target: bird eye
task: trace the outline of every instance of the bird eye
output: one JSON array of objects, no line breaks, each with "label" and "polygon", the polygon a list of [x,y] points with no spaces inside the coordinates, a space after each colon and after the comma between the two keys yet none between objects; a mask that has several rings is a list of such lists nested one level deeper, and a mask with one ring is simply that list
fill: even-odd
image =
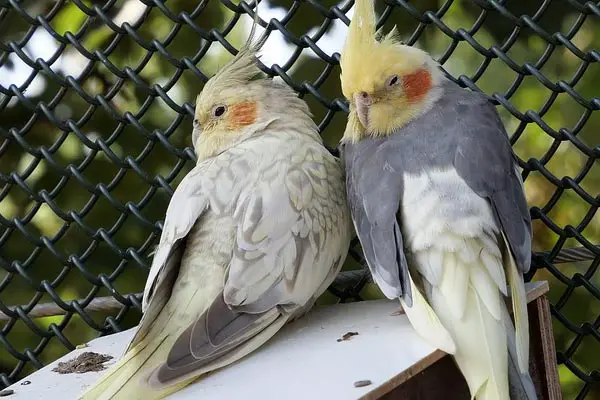
[{"label": "bird eye", "polygon": [[394,86],[399,83],[399,77],[397,75],[393,75],[388,81],[388,86]]},{"label": "bird eye", "polygon": [[217,105],[213,110],[213,116],[216,117],[220,117],[226,112],[227,108],[225,105]]},{"label": "bird eye", "polygon": [[196,126],[198,126],[199,122],[198,119],[194,119],[193,121],[193,125]]}]

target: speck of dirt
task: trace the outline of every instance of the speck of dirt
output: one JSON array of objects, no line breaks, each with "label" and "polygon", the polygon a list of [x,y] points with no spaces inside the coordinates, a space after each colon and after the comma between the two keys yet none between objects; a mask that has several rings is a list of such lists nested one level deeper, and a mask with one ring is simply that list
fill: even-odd
[{"label": "speck of dirt", "polygon": [[57,367],[55,367],[52,371],[62,374],[93,372],[101,371],[106,368],[103,364],[113,358],[113,356],[91,352],[84,352],[75,358],[65,362],[59,362]]},{"label": "speck of dirt", "polygon": [[370,380],[361,380],[354,382],[354,387],[361,387],[368,386],[372,384],[372,381]]},{"label": "speck of dirt", "polygon": [[31,381],[27,380],[25,381],[24,381],[20,384],[24,386],[27,385],[31,384]]},{"label": "speck of dirt", "polygon": [[10,395],[14,394],[14,390],[10,389],[7,389],[0,391],[0,397],[10,396]]},{"label": "speck of dirt", "polygon": [[359,333],[357,332],[346,332],[342,337],[337,339],[337,342],[346,341],[350,339],[353,336],[359,335]]}]

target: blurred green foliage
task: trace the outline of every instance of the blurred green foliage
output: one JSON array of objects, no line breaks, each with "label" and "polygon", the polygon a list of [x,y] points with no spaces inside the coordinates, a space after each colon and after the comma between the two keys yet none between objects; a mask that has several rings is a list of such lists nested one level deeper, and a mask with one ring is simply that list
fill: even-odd
[{"label": "blurred green foliage", "polygon": [[[24,130],[24,139],[31,148],[47,148],[60,167],[77,166],[91,158],[82,174],[91,185],[103,185],[120,204],[137,203],[149,195],[151,199],[141,212],[150,221],[162,220],[170,196],[164,189],[153,187],[128,166],[114,164],[104,150],[91,150],[72,132],[55,127],[40,111],[35,114],[14,98],[9,107],[0,112],[0,146],[6,146],[0,162],[0,174],[26,173],[25,183],[35,192],[51,192],[59,184],[64,185],[54,200],[61,210],[78,212],[95,202],[82,221],[94,231],[103,228],[121,249],[136,248],[149,260],[156,233],[132,214],[119,212],[101,193],[94,194],[71,177],[65,177],[45,159],[28,154],[16,141],[10,139],[9,130]],[[77,121],[93,114],[80,129],[91,141],[103,139],[112,153],[123,159],[147,153],[138,163],[150,178],[175,172],[180,159],[159,142],[149,142],[146,135],[153,132],[170,132],[169,143],[180,149],[190,145],[191,117],[174,112],[165,102],[127,78],[120,79],[98,61],[81,85],[90,96],[103,95],[120,116],[146,109],[138,120],[145,132],[139,132],[132,124],[118,121],[102,106],[91,106],[72,88],[51,108],[60,119]],[[63,235],[54,246],[64,254],[90,254],[83,266],[94,275],[113,273],[118,268],[125,267],[112,283],[120,294],[141,292],[147,272],[134,261],[123,260],[99,235],[94,236],[74,223],[66,223],[46,204],[39,204],[15,184],[0,202],[0,215],[6,219],[21,218],[38,209],[25,227],[32,237]],[[34,251],[35,259],[25,268],[36,287],[17,274],[0,270],[0,281],[11,281],[0,293],[1,303],[12,306],[29,303],[43,282],[52,282],[62,271],[67,276],[54,288],[64,302],[90,295],[109,296],[107,288],[97,290],[78,269],[63,264],[51,252],[31,242],[17,230],[0,229],[0,234],[10,236],[0,251],[2,267],[16,261],[25,262]],[[146,61],[148,51],[124,33],[107,59],[118,69],[146,64],[137,74],[149,87],[162,86],[177,105],[194,102],[203,82],[188,69],[181,74],[159,51]],[[146,46],[154,40],[163,41],[176,29],[180,29],[166,48],[174,59],[192,58],[207,42],[186,24],[177,26],[157,8],[152,8],[137,31]],[[82,34],[79,40],[87,51],[103,50],[115,43],[115,33],[98,18],[91,20],[73,2],[62,2],[62,8],[49,23],[58,34]],[[599,63],[587,65],[564,46],[557,46],[540,71],[552,82],[569,81],[580,68],[588,68],[574,87],[588,102],[599,95],[600,67]],[[599,145],[600,112],[584,117],[584,108],[565,93],[559,95],[541,118],[553,130],[572,129],[582,117],[588,120],[577,137],[589,146]],[[596,323],[600,314],[600,301],[584,287],[577,287],[560,310],[573,324]],[[566,190],[547,215],[560,227],[577,226],[592,208],[572,190]],[[324,18],[311,3],[273,0],[269,3],[280,11],[298,7],[286,28],[298,38],[323,23]],[[523,27],[507,54],[517,65],[534,64],[548,49],[548,43],[531,29]],[[554,94],[534,77],[527,76],[509,101],[521,112],[538,112]],[[555,141],[535,123],[528,123],[514,146],[522,160],[542,159]],[[589,158],[569,142],[562,142],[545,167],[558,178],[576,176]],[[78,315],[40,318],[34,322],[42,332],[64,324],[63,334],[75,345],[98,336]],[[473,37],[485,48],[504,43],[514,32],[514,23],[492,10]],[[498,59],[493,59],[476,82],[486,93],[505,93],[520,76]],[[565,1],[553,1],[536,22],[546,31],[567,33],[580,15]],[[476,74],[485,59],[463,40],[443,66],[455,76]],[[481,13],[481,8],[471,1],[454,1],[441,20],[454,31],[460,28],[469,31]],[[316,80],[329,65],[306,49],[288,72],[296,85]],[[0,323],[7,330],[6,340],[20,352],[37,347],[41,339],[22,320]],[[590,335],[584,337],[570,360],[587,373],[600,368],[600,342]],[[222,31],[237,16],[215,0],[194,21],[201,29]],[[526,191],[531,206],[544,207],[558,189],[537,171],[527,176]],[[585,53],[600,47],[600,20],[589,17],[570,41]],[[425,27],[416,45],[440,57],[453,41],[432,23]],[[23,38],[29,26],[16,10],[10,10],[0,25],[2,43]],[[217,41],[196,65],[207,77],[213,74],[231,55]],[[387,31],[395,24],[402,36],[408,38],[420,23],[399,6],[393,10],[385,25]],[[534,250],[550,250],[560,238],[539,220],[535,221]],[[566,366],[560,366],[560,376],[565,398],[574,398],[584,385]],[[318,90],[327,101],[341,97],[337,65]],[[570,288],[543,269],[534,278],[550,281],[550,299],[555,304]],[[237,48],[244,42],[252,19],[244,14],[226,38]],[[322,134],[334,146],[344,130],[345,115],[337,112]],[[543,1],[510,1],[505,5],[513,15],[534,15]],[[554,325],[557,351],[565,351],[577,337],[556,319]],[[42,72],[46,84],[40,94],[29,100],[49,104],[62,88]],[[68,351],[54,336],[38,358],[46,364]],[[594,197],[600,191],[600,176],[596,162],[580,185]],[[31,15],[45,15],[57,2],[40,0],[20,2]],[[198,0],[171,0],[165,3],[174,15],[184,11],[190,13],[198,4]],[[311,94],[304,95],[318,123],[327,117],[328,109]],[[599,244],[600,224],[597,215],[582,232],[589,241]],[[17,361],[0,345],[0,372],[10,373]],[[423,0],[411,3],[420,12],[439,9],[446,0]],[[568,277],[586,272],[590,264],[561,265],[561,272]],[[510,134],[522,123],[503,108],[498,108]],[[112,18],[123,17],[120,13],[138,0],[117,1],[107,14]],[[120,323],[123,329],[135,326],[141,314],[131,309]],[[71,44],[64,52],[72,56],[67,62],[86,63]],[[120,311],[90,313],[96,323],[102,325],[105,318]],[[188,160],[170,185],[174,188],[192,165]],[[362,291],[366,299],[381,296],[372,284]],[[600,275],[594,273],[589,282],[600,288]],[[335,302],[333,295],[325,294],[320,303]],[[331,0],[319,2],[324,7],[332,7],[339,2]],[[105,2],[86,0],[86,6],[99,6]],[[589,398],[600,396],[600,388],[594,388]],[[38,302],[53,302],[46,293]],[[29,362],[21,376],[34,370]],[[566,246],[578,246],[576,240],[568,240]],[[379,14],[384,10],[384,2],[378,1]],[[349,260],[347,268],[356,268],[357,264]],[[115,233],[110,230],[117,224],[123,224]]]}]

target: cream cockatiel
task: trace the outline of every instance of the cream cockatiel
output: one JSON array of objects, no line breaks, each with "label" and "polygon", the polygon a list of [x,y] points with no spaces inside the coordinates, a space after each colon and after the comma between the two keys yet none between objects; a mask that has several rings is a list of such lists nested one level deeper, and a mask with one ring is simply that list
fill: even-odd
[{"label": "cream cockatiel", "polygon": [[[433,345],[453,355],[468,384],[472,396],[480,400],[509,399],[509,376],[512,398],[535,398],[535,390],[528,373],[529,345],[528,320],[523,275],[531,265],[531,223],[522,183],[506,132],[495,109],[482,94],[465,90],[443,76],[438,64],[424,51],[398,43],[393,33],[384,36],[377,33],[373,0],[358,0],[341,57],[341,89],[350,103],[350,114],[341,149],[346,169],[348,199],[355,228],[374,279],[388,298],[400,298],[402,306],[415,330]],[[509,285],[515,318],[516,333],[504,301]]]},{"label": "cream cockatiel", "polygon": [[197,101],[192,139],[199,161],[176,189],[168,207],[164,226],[143,295],[143,317],[123,359],[84,394],[83,399],[156,399],[177,391],[203,374],[235,362],[265,343],[286,323],[304,314],[335,278],[346,257],[352,232],[344,185],[343,166],[325,147],[306,104],[285,84],[269,79],[255,79],[259,73],[253,48],[247,47],[207,82]]}]

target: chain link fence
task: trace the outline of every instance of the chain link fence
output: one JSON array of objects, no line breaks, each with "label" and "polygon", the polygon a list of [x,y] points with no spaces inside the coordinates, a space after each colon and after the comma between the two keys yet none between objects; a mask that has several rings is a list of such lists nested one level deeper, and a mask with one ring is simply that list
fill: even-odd
[{"label": "chain link fence", "polygon": [[[6,386],[94,337],[133,327],[140,318],[140,293],[171,193],[196,160],[190,144],[194,101],[204,82],[244,44],[257,4],[224,0],[0,0],[0,385]],[[595,212],[600,204],[600,173],[596,161],[600,154],[600,2],[577,0],[533,0],[527,1],[377,0],[379,24],[387,30],[396,25],[406,43],[426,49],[438,59],[451,78],[463,86],[489,94],[508,128],[522,169],[534,224],[534,267],[528,278],[549,280],[561,384],[566,398],[593,398],[600,395],[600,274],[596,273],[600,259],[600,221]],[[339,54],[354,2],[262,0],[259,7],[260,27],[269,38],[263,48],[262,70],[287,82],[308,102],[326,142],[333,150],[344,129],[347,107],[339,88]],[[358,249],[352,250],[344,272],[320,302],[353,301],[379,296],[362,267],[363,261]]]}]

